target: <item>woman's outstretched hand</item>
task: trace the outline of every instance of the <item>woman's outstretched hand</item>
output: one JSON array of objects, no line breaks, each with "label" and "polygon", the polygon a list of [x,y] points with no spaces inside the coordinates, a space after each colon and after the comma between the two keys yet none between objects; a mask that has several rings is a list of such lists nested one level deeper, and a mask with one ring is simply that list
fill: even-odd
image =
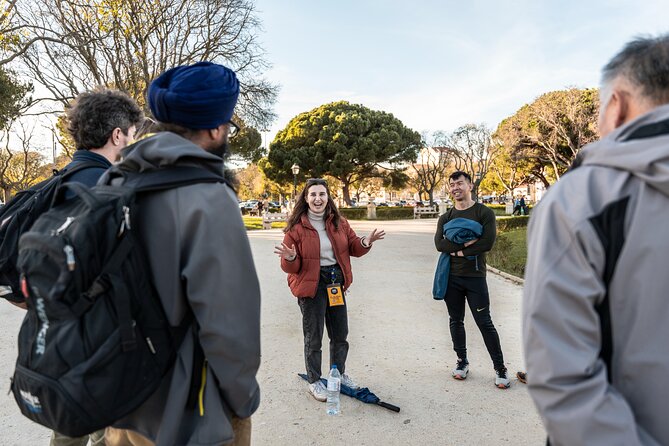
[{"label": "woman's outstretched hand", "polygon": [[288,261],[294,260],[296,256],[296,250],[294,245],[290,247],[290,248],[283,243],[280,245],[275,246],[274,253]]},{"label": "woman's outstretched hand", "polygon": [[369,246],[371,246],[375,241],[379,240],[384,239],[385,235],[385,231],[383,230],[374,229],[368,236],[364,237],[365,243]]}]

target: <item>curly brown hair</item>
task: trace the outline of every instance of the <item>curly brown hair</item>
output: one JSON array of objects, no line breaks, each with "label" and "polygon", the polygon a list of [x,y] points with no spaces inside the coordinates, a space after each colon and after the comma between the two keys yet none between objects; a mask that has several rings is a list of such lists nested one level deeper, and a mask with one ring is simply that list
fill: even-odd
[{"label": "curly brown hair", "polygon": [[68,131],[75,143],[77,149],[89,150],[103,147],[107,142],[115,128],[120,128],[126,136],[131,126],[137,126],[143,121],[143,111],[131,97],[121,91],[102,88],[101,88],[79,94],[66,109],[66,114],[68,121]]},{"label": "curly brown hair", "polygon": [[310,187],[317,185],[324,186],[326,189],[328,200],[325,211],[324,218],[326,222],[330,215],[333,215],[333,224],[338,230],[340,218],[340,214],[333,200],[326,180],[319,178],[312,178],[307,180],[304,188],[299,195],[296,202],[295,207],[289,217],[284,232],[290,231],[290,229],[301,221],[302,215],[306,214],[309,208],[306,198]]}]

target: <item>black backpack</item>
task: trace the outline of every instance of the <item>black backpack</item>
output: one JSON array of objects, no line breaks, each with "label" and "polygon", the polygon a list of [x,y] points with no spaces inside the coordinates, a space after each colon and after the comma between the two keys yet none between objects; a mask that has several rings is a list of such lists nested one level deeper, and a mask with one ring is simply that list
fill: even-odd
[{"label": "black backpack", "polygon": [[18,252],[19,237],[30,228],[37,218],[51,207],[59,186],[71,175],[81,170],[93,167],[101,167],[100,163],[88,162],[80,162],[59,171],[55,171],[53,176],[24,191],[18,192],[0,211],[0,297],[16,303],[23,303],[24,299],[19,289],[19,274],[16,267]]},{"label": "black backpack", "polygon": [[70,182],[62,186],[75,191],[77,197],[56,206],[41,216],[20,239],[18,267],[21,274],[21,287],[27,297],[28,311],[19,332],[19,353],[11,388],[23,414],[32,420],[65,435],[77,437],[109,426],[141,405],[156,389],[174,362],[178,348],[193,319],[190,312],[179,327],[170,327],[152,281],[147,258],[135,230],[137,219],[142,218],[136,199],[138,195],[202,182],[226,182],[221,176],[196,167],[177,167],[145,173],[121,173],[125,178],[120,186],[99,185],[91,189]]}]

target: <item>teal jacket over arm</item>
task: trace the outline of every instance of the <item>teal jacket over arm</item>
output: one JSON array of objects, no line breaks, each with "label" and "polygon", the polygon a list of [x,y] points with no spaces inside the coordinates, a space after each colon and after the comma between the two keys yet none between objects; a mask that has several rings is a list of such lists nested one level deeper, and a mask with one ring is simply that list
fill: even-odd
[{"label": "teal jacket over arm", "polygon": [[[462,218],[456,218],[446,223],[443,228],[444,233],[444,237],[454,243],[462,244],[472,240],[480,238],[483,232],[483,226],[479,223],[473,220]],[[441,300],[445,298],[450,270],[450,254],[442,252],[438,261],[433,284],[433,298],[437,300]],[[476,259],[476,256],[468,256],[472,260]]]}]

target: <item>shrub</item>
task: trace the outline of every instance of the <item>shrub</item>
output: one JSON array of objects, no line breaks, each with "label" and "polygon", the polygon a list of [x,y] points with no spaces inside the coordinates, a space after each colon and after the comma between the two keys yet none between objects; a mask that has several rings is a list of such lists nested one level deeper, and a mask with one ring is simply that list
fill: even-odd
[{"label": "shrub", "polygon": [[[377,220],[390,220],[413,219],[413,207],[387,207],[377,207],[376,210]],[[367,208],[363,206],[362,207],[348,208],[340,208],[339,210],[342,216],[343,216],[348,220],[367,220]]]},{"label": "shrub", "polygon": [[382,220],[394,220],[409,219],[413,219],[413,207],[377,207],[376,209],[377,219]]},{"label": "shrub", "polygon": [[514,229],[521,228],[526,228],[528,224],[529,220],[529,216],[508,216],[502,217],[496,219],[497,228],[498,232],[506,232]]},{"label": "shrub", "polygon": [[339,208],[340,214],[348,220],[365,220],[367,213],[367,209],[362,207],[357,207],[353,208]]},{"label": "shrub", "polygon": [[506,232],[498,233],[497,238],[492,250],[487,255],[487,262],[492,266],[506,272],[522,278],[524,274],[527,254],[527,240],[525,228],[519,228]]},{"label": "shrub", "polygon": [[[486,204],[486,206],[492,210],[496,216],[506,216],[510,214],[506,214],[506,205],[504,204]],[[528,212],[531,212],[532,206],[527,206],[528,210]]]}]

